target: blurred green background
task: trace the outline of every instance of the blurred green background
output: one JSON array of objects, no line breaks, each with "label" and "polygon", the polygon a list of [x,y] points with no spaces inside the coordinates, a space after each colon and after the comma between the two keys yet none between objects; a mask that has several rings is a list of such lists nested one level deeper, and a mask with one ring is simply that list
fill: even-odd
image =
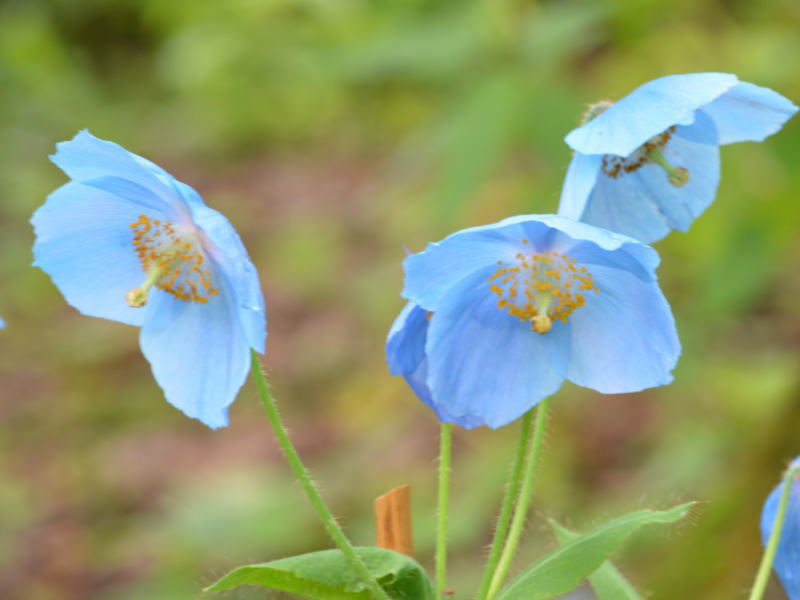
[{"label": "blurred green background", "polygon": [[[405,246],[414,251],[460,227],[491,222],[516,213],[554,211],[570,153],[562,140],[588,101],[620,97],[647,80],[675,72],[726,71],[800,101],[800,5],[794,0],[752,2],[745,0],[615,0],[608,2],[484,0],[119,0],[4,0],[0,9],[0,311],[10,325],[0,336],[0,597],[6,600],[189,599],[233,565],[328,547],[328,542],[282,460],[249,383],[231,409],[231,427],[214,433],[167,405],[138,349],[136,328],[81,316],[66,304],[45,274],[31,267],[29,215],[66,178],[47,159],[55,144],[83,128],[152,159],[195,188],[238,227],[261,274],[270,317],[267,363],[286,420],[328,499],[357,543],[373,544],[372,499],[397,484],[413,486],[417,556],[431,565],[438,423],[398,378],[389,377],[382,357],[385,333],[399,308]],[[664,259],[660,274],[685,346],[673,385],[634,395],[605,396],[567,384],[557,398],[535,510],[518,568],[555,544],[541,516],[554,516],[580,530],[630,510],[698,498],[704,507],[686,525],[642,533],[615,560],[651,598],[744,598],[760,556],[757,526],[761,505],[788,460],[800,452],[800,168],[800,119],[771,139],[725,147],[719,199],[691,229],[656,244]],[[515,424],[499,430],[456,431],[451,583],[463,599],[474,588],[517,432]],[[226,598],[260,598],[265,592],[238,591]]]}]

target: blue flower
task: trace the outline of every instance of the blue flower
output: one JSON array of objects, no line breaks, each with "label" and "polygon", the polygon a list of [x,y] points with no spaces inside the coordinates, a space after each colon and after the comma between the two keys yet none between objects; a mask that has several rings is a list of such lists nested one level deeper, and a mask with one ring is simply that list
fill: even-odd
[{"label": "blue flower", "polygon": [[404,376],[417,395],[436,412],[440,419],[470,428],[482,425],[499,427],[512,421],[559,388],[564,379],[606,393],[632,392],[668,383],[681,350],[670,309],[659,288],[655,272],[659,260],[656,251],[638,241],[563,217],[548,215],[529,215],[510,218],[495,224],[462,230],[405,259],[404,297],[410,300],[395,322],[387,339],[387,359],[391,373]]},{"label": "blue flower", "polygon": [[589,107],[584,124],[568,134],[564,140],[576,152],[568,169],[560,201],[559,214],[628,235],[647,243],[661,239],[673,229],[687,231],[690,225],[714,200],[720,177],[719,146],[742,141],[761,141],[778,130],[798,109],[793,103],[770,89],[739,81],[735,75],[722,73],[696,73],[668,76],[650,81],[617,102],[604,101]]},{"label": "blue flower", "polygon": [[[796,476],[792,481],[787,510],[777,550],[773,564],[773,568],[781,580],[790,600],[800,600],[800,481]],[[782,481],[768,497],[763,508],[761,519],[761,527],[762,543],[766,546],[775,521],[783,485]],[[800,466],[800,456],[791,463],[793,467]]]},{"label": "blue flower", "polygon": [[235,230],[222,214],[206,206],[197,192],[153,163],[117,145],[82,131],[71,141],[59,143],[51,160],[73,180],[52,193],[31,219],[35,229],[34,264],[48,273],[69,303],[83,313],[141,327],[140,345],[168,402],[212,428],[227,425],[227,410],[245,379],[251,362],[250,347],[263,354],[266,337],[265,311],[258,276]]}]

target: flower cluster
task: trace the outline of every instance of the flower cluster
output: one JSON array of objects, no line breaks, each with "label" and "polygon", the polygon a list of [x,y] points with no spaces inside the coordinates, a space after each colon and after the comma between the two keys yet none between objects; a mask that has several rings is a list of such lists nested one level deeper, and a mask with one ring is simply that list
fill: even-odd
[{"label": "flower cluster", "polygon": [[589,107],[582,125],[567,135],[565,141],[575,152],[563,186],[558,216],[532,215],[509,218],[496,224],[462,230],[405,259],[405,284],[402,295],[409,301],[390,329],[386,349],[390,373],[403,376],[419,397],[443,420],[467,427],[505,425],[557,390],[565,379],[604,393],[632,392],[669,383],[681,349],[670,309],[659,288],[655,272],[659,256],[646,244],[658,240],[673,229],[684,230],[713,201],[719,180],[719,145],[761,139],[777,131],[798,108],[780,94],[719,72],[665,76],[647,83],[617,102],[605,100]]},{"label": "flower cluster", "polygon": [[[781,95],[722,72],[666,76],[646,83],[619,101],[604,100],[588,107],[583,123],[564,138],[574,154],[566,175],[557,215],[528,214],[459,231],[404,259],[406,304],[390,329],[385,350],[391,374],[400,375],[441,420],[469,427],[506,425],[558,390],[565,380],[607,394],[634,392],[670,383],[681,350],[672,313],[657,281],[658,253],[648,245],[675,230],[684,231],[714,201],[720,177],[719,147],[730,143],[762,140],[779,130],[798,108]],[[140,327],[140,347],[169,403],[212,428],[227,425],[227,407],[233,402],[253,362],[252,352],[264,353],[266,338],[265,308],[257,273],[236,231],[222,214],[208,207],[196,191],[146,159],[84,131],[59,145],[52,160],[71,180],[53,192],[31,218],[35,231],[34,264],[47,272],[70,304],[83,313]],[[786,488],[778,486],[765,503],[761,525],[764,541],[780,532],[774,566],[792,600],[800,600],[800,484],[796,459]],[[323,504],[295,452],[260,379],[265,406],[285,452],[317,509]],[[379,598],[383,592],[351,549],[353,566]],[[327,509],[319,511],[332,531],[337,527]]]},{"label": "flower cluster", "polygon": [[[621,100],[599,102],[588,109],[584,123],[565,138],[575,153],[565,181],[558,215],[526,215],[460,231],[406,259],[403,295],[409,302],[391,328],[386,348],[390,372],[401,375],[442,420],[469,427],[505,425],[557,390],[565,379],[604,393],[631,392],[669,383],[680,352],[674,320],[656,279],[657,253],[647,245],[674,229],[684,230],[714,199],[719,178],[719,145],[748,140],[761,140],[775,131],[798,109],[777,93],[720,72],[666,76],[645,84]],[[227,423],[226,410],[242,385],[250,364],[250,349],[263,353],[266,335],[265,311],[257,274],[230,222],[206,205],[194,190],[148,160],[83,131],[71,141],[61,143],[52,159],[70,178],[33,216],[35,264],[46,271],[71,304],[84,313],[141,327],[140,346],[169,402],[213,428]]]}]

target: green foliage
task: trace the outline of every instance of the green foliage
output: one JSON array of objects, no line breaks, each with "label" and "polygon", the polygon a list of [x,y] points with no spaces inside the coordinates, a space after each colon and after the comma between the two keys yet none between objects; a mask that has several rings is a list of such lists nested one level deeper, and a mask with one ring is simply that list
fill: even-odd
[{"label": "green foliage", "polygon": [[[400,306],[403,246],[415,250],[461,226],[489,223],[512,214],[553,212],[570,153],[562,140],[588,101],[619,97],[645,81],[664,74],[720,69],[799,100],[797,1],[704,3],[691,0],[539,0],[522,18],[491,21],[481,10],[511,7],[505,0],[118,0],[11,0],[0,3],[0,309],[9,326],[0,336],[0,567],[4,599],[185,600],[227,565],[312,551],[326,542],[269,438],[253,391],[245,389],[231,410],[232,427],[211,433],[166,405],[137,346],[135,329],[75,313],[43,273],[31,268],[29,215],[65,178],[47,159],[55,143],[86,127],[158,162],[194,187],[234,222],[260,271],[270,316],[269,366],[286,420],[332,504],[360,544],[374,537],[370,499],[406,480],[414,485],[415,548],[426,567],[433,554],[435,420],[399,378],[388,377],[382,349],[387,329]],[[660,503],[678,491],[707,501],[703,519],[681,536],[638,535],[636,552],[620,552],[636,582],[667,597],[730,600],[749,585],[759,557],[755,518],[787,459],[797,455],[799,413],[797,351],[800,334],[800,210],[800,116],[763,143],[722,147],[722,179],[717,202],[685,234],[675,233],[656,246],[663,259],[659,275],[676,317],[684,349],[672,386],[611,398],[566,385],[556,400],[538,504],[583,524],[626,511],[634,497]],[[461,599],[475,586],[515,435],[505,429],[455,431],[450,583]],[[504,94],[482,92],[504,76],[514,81],[513,112],[463,115],[469,102],[502,111]],[[520,553],[543,555],[546,541],[530,535]],[[500,32],[520,36],[517,54],[503,50]],[[236,597],[264,598],[264,588],[240,589]],[[452,193],[453,214],[443,215],[441,192]]]},{"label": "green foliage", "polygon": [[[244,585],[254,585],[292,593],[314,600],[370,600],[370,595],[348,564],[339,550],[325,550],[264,563],[244,566],[235,569],[207,588],[206,591],[221,591]],[[420,565],[411,557],[387,549],[371,547],[356,548],[358,556],[363,560],[369,571],[394,600],[433,600],[434,594],[431,582]]]},{"label": "green foliage", "polygon": [[[589,576],[589,580],[598,600],[642,600],[641,596],[625,577],[610,561],[606,560],[596,571]],[[560,545],[579,539],[581,534],[573,532],[551,519],[550,524],[557,538]]]},{"label": "green foliage", "polygon": [[590,576],[607,560],[608,556],[624,542],[634,532],[645,525],[673,523],[685,517],[694,503],[686,503],[664,511],[650,510],[639,510],[624,515],[573,539],[538,560],[498,593],[497,600],[547,600],[574,589],[584,579]]}]

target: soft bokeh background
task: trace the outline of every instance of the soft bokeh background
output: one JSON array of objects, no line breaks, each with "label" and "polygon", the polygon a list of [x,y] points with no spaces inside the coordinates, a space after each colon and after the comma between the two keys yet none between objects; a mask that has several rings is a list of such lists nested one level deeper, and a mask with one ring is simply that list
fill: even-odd
[{"label": "soft bokeh background", "polygon": [[[46,159],[54,144],[85,128],[154,160],[196,188],[237,226],[261,272],[271,324],[266,361],[286,420],[334,509],[358,544],[373,543],[372,498],[403,482],[413,485],[417,555],[431,565],[437,424],[432,415],[384,366],[383,337],[399,308],[404,247],[415,250],[459,227],[491,222],[515,213],[554,211],[570,153],[562,141],[588,100],[619,97],[648,79],[675,72],[726,70],[800,101],[800,5],[796,1],[648,0],[517,2],[513,0],[118,0],[7,0],[0,7],[0,312],[10,325],[0,336],[0,596],[5,600],[173,600],[197,597],[201,587],[234,565],[328,547],[328,542],[283,462],[248,383],[231,411],[231,427],[213,433],[166,404],[138,350],[136,328],[82,316],[66,305],[45,274],[30,267],[31,213],[66,178]],[[790,458],[800,453],[800,208],[800,119],[766,142],[725,146],[719,199],[690,231],[656,244],[664,259],[660,274],[678,322],[685,349],[672,386],[635,395],[604,396],[567,384],[557,398],[536,508],[518,567],[554,546],[544,515],[583,529],[630,510],[699,498],[703,508],[687,524],[640,534],[614,559],[652,598],[743,598],[761,554],[756,525],[762,502]],[[514,425],[499,430],[457,431],[452,518],[452,585],[464,599],[474,587],[516,434]],[[225,597],[260,598],[266,593],[241,591]]]}]

